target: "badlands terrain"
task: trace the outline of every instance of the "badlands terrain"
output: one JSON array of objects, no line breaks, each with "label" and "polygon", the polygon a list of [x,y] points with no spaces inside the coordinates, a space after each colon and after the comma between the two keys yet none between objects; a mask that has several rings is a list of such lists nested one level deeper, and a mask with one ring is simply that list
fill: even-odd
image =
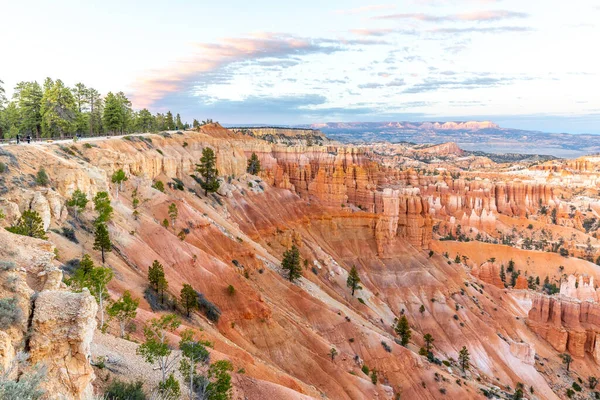
[{"label": "badlands terrain", "polygon": [[[11,380],[32,373],[33,365],[46,364],[47,373],[41,385],[49,399],[90,399],[101,394],[113,380],[142,380],[148,394],[160,380],[160,372],[136,353],[148,320],[174,311],[184,323],[167,338],[175,349],[185,327],[211,343],[210,359],[231,361],[232,399],[476,399],[482,398],[575,399],[599,398],[594,379],[600,377],[600,293],[595,282],[600,279],[599,200],[600,157],[555,160],[530,156],[508,163],[465,151],[453,142],[438,145],[388,144],[344,145],[328,139],[318,130],[228,129],[209,122],[195,130],[66,143],[3,146],[0,150],[0,206],[2,227],[12,227],[26,210],[34,210],[41,218],[47,241],[0,230],[0,299],[14,299],[23,316],[0,328],[0,365],[8,369],[21,349],[30,353],[30,364],[15,372]],[[94,248],[93,223],[97,213],[91,200],[79,214],[66,204],[77,189],[91,199],[99,192],[108,192],[114,212],[107,228],[113,245],[104,262],[115,274],[108,286],[108,301],[120,298],[126,290],[141,303],[124,339],[115,319],[99,330],[99,306],[86,289],[76,293],[66,284],[83,254],[89,254],[96,265],[102,265],[102,253]],[[176,304],[159,306],[149,287],[148,272],[155,259],[162,263],[168,284],[167,297],[177,298],[186,283],[217,309],[208,319],[206,309],[193,308],[189,316]],[[206,194],[192,175],[206,147],[214,150],[220,183],[218,192]],[[280,266],[284,253],[294,245],[300,250],[302,277],[291,283]],[[412,335],[404,346],[393,328],[405,316]],[[348,274],[354,266],[362,282],[353,295],[347,284]],[[248,161],[254,153],[262,166],[257,174],[247,173]],[[44,186],[35,181],[42,166],[50,181]],[[121,185],[110,178],[121,169],[127,179]],[[471,357],[466,367],[458,358],[464,347]],[[428,333],[434,339],[429,353],[423,337]],[[172,203],[179,211],[175,219],[168,213]]]}]

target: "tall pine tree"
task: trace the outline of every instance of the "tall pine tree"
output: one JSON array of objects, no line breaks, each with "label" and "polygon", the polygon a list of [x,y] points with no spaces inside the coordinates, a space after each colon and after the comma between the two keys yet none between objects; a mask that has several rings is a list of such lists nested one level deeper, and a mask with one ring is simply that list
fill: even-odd
[{"label": "tall pine tree", "polygon": [[292,282],[301,277],[300,254],[298,249],[296,245],[292,245],[292,248],[286,251],[283,256],[282,265],[282,269],[288,273],[288,279]]},{"label": "tall pine tree", "polygon": [[208,192],[215,192],[219,189],[220,185],[217,179],[218,174],[218,170],[216,168],[216,157],[213,150],[207,147],[203,149],[203,154],[200,160],[200,164],[196,164],[196,171],[201,174],[202,179],[201,186],[205,191],[205,197]]}]

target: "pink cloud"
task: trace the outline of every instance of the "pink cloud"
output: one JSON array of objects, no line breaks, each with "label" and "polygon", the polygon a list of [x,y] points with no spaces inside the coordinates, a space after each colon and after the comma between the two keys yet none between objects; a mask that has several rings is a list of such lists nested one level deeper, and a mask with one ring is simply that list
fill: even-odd
[{"label": "pink cloud", "polygon": [[[133,85],[132,101],[137,108],[147,108],[172,93],[182,92],[192,89],[204,80],[212,81],[214,77],[208,75],[220,73],[219,79],[227,79],[227,73],[221,71],[223,67],[240,62],[258,62],[265,59],[278,59],[282,64],[291,57],[314,53],[329,53],[340,50],[341,42],[323,39],[313,39],[294,37],[289,35],[261,32],[248,37],[240,38],[225,38],[217,43],[199,43],[195,45],[193,54],[187,58],[181,60],[162,70],[152,72],[147,76],[137,81]],[[354,43],[346,41],[346,45]]]}]

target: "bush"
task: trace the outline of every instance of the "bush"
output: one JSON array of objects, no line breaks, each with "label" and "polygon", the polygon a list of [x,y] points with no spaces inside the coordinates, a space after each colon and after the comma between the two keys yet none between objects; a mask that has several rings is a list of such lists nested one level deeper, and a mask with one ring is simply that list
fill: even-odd
[{"label": "bush", "polygon": [[35,181],[37,185],[42,186],[48,186],[50,182],[49,178],[43,166],[37,172]]},{"label": "bush", "polygon": [[572,387],[575,391],[580,392],[581,392],[582,388],[581,387],[577,382],[573,382]]},{"label": "bush", "polygon": [[152,186],[153,189],[159,190],[159,191],[164,193],[165,192],[164,183],[162,181],[158,180]]},{"label": "bush", "polygon": [[6,172],[7,168],[6,164],[2,162],[0,162],[0,173],[2,173]]},{"label": "bush", "polygon": [[392,348],[384,341],[382,341],[381,344],[386,351],[390,353],[392,352]]},{"label": "bush", "polygon": [[143,381],[129,382],[123,382],[115,378],[108,387],[104,394],[106,400],[145,400],[146,396],[142,389],[143,385]]},{"label": "bush", "polygon": [[41,398],[46,392],[38,387],[45,378],[47,369],[43,368],[34,368],[32,373],[21,375],[18,382],[17,381],[7,380],[4,375],[0,375],[0,399],[5,400],[36,400]]},{"label": "bush", "polygon": [[91,149],[93,147],[90,143],[86,143],[82,145],[84,146],[83,147],[86,149]]},{"label": "bush", "polygon": [[198,306],[204,313],[209,320],[213,322],[218,322],[221,315],[221,312],[215,304],[206,299],[202,293],[196,292],[198,297]]},{"label": "bush", "polygon": [[76,239],[75,230],[72,228],[64,227],[63,226],[61,235],[68,239],[72,242],[77,244],[78,242],[79,244],[77,237]]},{"label": "bush", "polygon": [[0,261],[0,271],[11,271],[16,269],[16,266],[14,262],[10,261]]},{"label": "bush", "polygon": [[233,296],[235,293],[235,289],[233,285],[228,285],[227,290],[228,294],[231,296]]},{"label": "bush", "polygon": [[365,304],[365,302],[362,298],[358,298],[358,300],[361,304]]},{"label": "bush", "polygon": [[22,320],[23,316],[22,311],[17,304],[17,300],[14,298],[4,298],[0,300],[0,327],[6,328],[18,323]]},{"label": "bush", "polygon": [[144,291],[144,297],[147,301],[151,307],[152,311],[171,311],[176,310],[176,302],[165,292],[163,304],[160,302],[160,298],[157,292],[153,288],[149,287]]},{"label": "bush", "polygon": [[367,365],[363,364],[363,366],[361,368],[362,372],[368,376],[370,371]]}]

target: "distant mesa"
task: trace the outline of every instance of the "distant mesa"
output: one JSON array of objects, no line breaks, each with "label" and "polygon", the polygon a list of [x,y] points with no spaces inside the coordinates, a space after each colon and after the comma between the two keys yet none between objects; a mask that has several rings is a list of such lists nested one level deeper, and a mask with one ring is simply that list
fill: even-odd
[{"label": "distant mesa", "polygon": [[467,121],[429,122],[405,122],[336,122],[312,124],[309,128],[318,129],[363,129],[367,128],[374,129],[395,129],[427,131],[448,130],[472,130],[474,131],[484,129],[500,129],[499,125],[490,121]]}]

